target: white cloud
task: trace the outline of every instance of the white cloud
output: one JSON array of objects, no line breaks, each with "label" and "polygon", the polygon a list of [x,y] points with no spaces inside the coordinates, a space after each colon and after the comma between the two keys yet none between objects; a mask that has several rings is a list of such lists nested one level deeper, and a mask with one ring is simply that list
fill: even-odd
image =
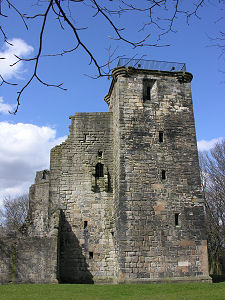
[{"label": "white cloud", "polygon": [[56,138],[56,130],[46,126],[41,127],[31,124],[18,123],[16,124],[11,124],[7,122],[0,122],[0,204],[4,196],[12,195],[13,196],[27,192],[29,187],[34,181],[36,171],[49,168],[50,149],[56,145],[64,141],[66,137]]},{"label": "white cloud", "polygon": [[0,95],[0,113],[4,114],[8,114],[9,111],[13,111],[13,107],[15,106],[6,103],[2,103],[4,102],[2,97]]},{"label": "white cloud", "polygon": [[201,151],[209,151],[212,147],[213,149],[214,145],[224,139],[221,137],[217,137],[219,138],[215,138],[211,140],[202,140],[198,141],[198,150]]},{"label": "white cloud", "polygon": [[23,66],[23,62],[20,62],[13,66],[10,66],[18,60],[15,56],[16,55],[19,57],[26,57],[34,50],[32,46],[29,45],[24,41],[21,39],[15,38],[9,41],[10,44],[6,43],[4,44],[3,49],[0,53],[0,58],[4,58],[5,59],[0,59],[0,74],[5,80],[9,79],[13,77],[20,77],[23,72],[22,68]]}]

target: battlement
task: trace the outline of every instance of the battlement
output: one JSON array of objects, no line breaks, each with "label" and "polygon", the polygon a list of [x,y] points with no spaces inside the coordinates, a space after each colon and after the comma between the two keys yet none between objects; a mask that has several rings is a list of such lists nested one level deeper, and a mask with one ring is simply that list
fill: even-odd
[{"label": "battlement", "polygon": [[173,62],[163,61],[152,60],[136,59],[124,58],[120,58],[117,66],[134,67],[132,68],[139,69],[153,70],[162,71],[169,71],[174,72],[181,71],[186,72],[186,64],[184,63]]}]

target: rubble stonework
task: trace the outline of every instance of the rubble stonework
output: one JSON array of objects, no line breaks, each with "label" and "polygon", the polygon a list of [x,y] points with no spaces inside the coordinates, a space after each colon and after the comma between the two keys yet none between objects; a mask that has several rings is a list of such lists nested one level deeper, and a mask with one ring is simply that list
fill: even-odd
[{"label": "rubble stonework", "polygon": [[[30,252],[17,248],[25,261],[29,261],[29,274],[19,275],[20,258],[17,254],[17,281],[31,282],[100,283],[121,283],[165,281],[210,281],[208,274],[207,242],[204,221],[204,208],[201,193],[196,140],[190,83],[192,78],[190,73],[177,71],[173,72],[148,70],[122,67],[116,67],[112,73],[113,78],[109,92],[105,98],[109,106],[109,112],[99,113],[78,113],[71,117],[70,134],[65,142],[51,150],[50,171],[37,172],[35,183],[30,189],[30,220],[27,226],[27,241],[31,246]],[[10,274],[9,262],[12,256],[4,254],[8,264],[0,264],[5,273]],[[40,254],[37,268],[38,255],[39,248]]]}]

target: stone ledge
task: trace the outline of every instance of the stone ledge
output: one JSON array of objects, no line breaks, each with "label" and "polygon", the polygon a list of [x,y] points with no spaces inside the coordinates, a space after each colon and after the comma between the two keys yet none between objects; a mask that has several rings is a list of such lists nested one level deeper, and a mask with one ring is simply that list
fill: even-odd
[{"label": "stone ledge", "polygon": [[117,283],[120,284],[141,284],[160,283],[181,283],[185,282],[186,283],[199,282],[212,283],[212,278],[209,276],[198,276],[194,277],[175,277],[157,278],[152,278],[154,279],[146,278],[132,279],[128,279],[118,280]]},{"label": "stone ledge", "polygon": [[94,276],[93,278],[94,284],[100,284],[98,285],[105,284],[117,284],[118,282],[117,283],[117,278],[115,277],[102,277]]}]

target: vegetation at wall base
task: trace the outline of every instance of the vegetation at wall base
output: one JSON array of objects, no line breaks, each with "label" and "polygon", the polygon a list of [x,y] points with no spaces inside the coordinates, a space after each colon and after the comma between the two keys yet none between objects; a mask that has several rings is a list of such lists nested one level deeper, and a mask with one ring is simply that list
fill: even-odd
[{"label": "vegetation at wall base", "polygon": [[83,285],[79,284],[75,285],[69,284],[61,284],[57,285],[49,284],[26,284],[16,285],[12,284],[0,286],[0,300],[116,300],[120,300],[128,299],[132,300],[163,299],[169,300],[171,299],[175,300],[186,299],[190,300],[195,299],[200,299],[205,300],[210,299],[223,300],[225,293],[225,282],[211,284],[209,283],[195,283],[161,284],[148,284],[116,285]]}]

